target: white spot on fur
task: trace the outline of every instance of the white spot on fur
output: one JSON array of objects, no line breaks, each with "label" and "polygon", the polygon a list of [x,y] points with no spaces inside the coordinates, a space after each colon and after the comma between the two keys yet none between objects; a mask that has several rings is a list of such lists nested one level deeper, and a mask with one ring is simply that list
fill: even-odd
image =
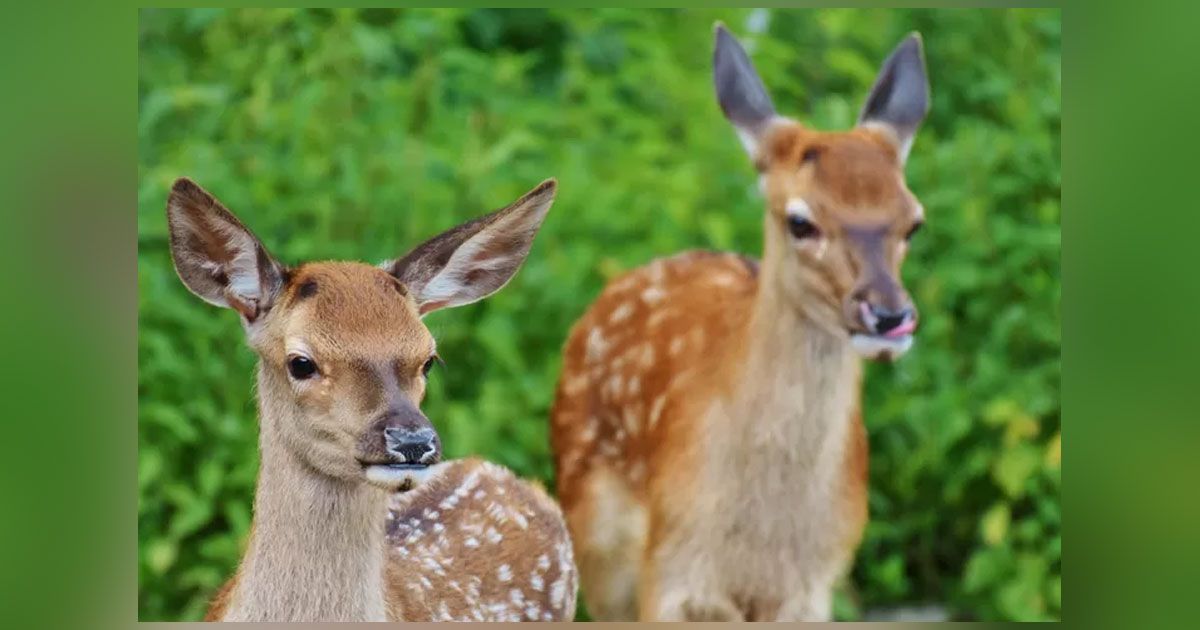
[{"label": "white spot on fur", "polygon": [[808,220],[812,220],[813,212],[810,205],[804,199],[797,197],[788,198],[785,208],[786,213],[790,216],[794,216]]},{"label": "white spot on fur", "polygon": [[508,564],[501,564],[497,571],[497,576],[500,582],[505,583],[510,582],[513,576],[511,568]]},{"label": "white spot on fur", "polygon": [[643,290],[641,294],[641,298],[646,304],[651,305],[659,303],[666,297],[666,293],[662,289],[655,286],[650,286]]},{"label": "white spot on fur", "polygon": [[659,395],[653,402],[649,411],[648,422],[649,427],[653,428],[657,423],[660,417],[666,402],[666,395]]},{"label": "white spot on fur", "polygon": [[589,419],[583,430],[579,435],[580,440],[584,442],[591,442],[596,438],[598,421],[593,417],[589,417]]},{"label": "white spot on fur", "polygon": [[613,374],[608,381],[606,385],[606,390],[608,391],[611,398],[615,398],[621,396],[622,386],[622,380],[620,375]]},{"label": "white spot on fur", "polygon": [[685,336],[681,335],[672,339],[668,347],[668,354],[675,357],[681,353],[686,342]]},{"label": "white spot on fur", "polygon": [[607,351],[609,343],[605,338],[602,331],[597,327],[593,327],[590,332],[587,339],[586,356],[588,362],[597,362],[601,360]]},{"label": "white spot on fur", "polygon": [[634,305],[630,302],[626,302],[621,305],[612,312],[609,318],[609,323],[614,325],[622,323],[630,317],[634,311]]},{"label": "white spot on fur", "polygon": [[469,537],[464,540],[464,545],[470,548],[476,548],[480,546],[479,540],[474,537]]}]

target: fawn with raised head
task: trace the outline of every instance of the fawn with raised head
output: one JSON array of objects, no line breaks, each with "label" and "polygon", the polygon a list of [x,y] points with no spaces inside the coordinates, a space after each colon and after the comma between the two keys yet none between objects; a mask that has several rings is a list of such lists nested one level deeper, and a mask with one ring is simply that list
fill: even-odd
[{"label": "fawn with raised head", "polygon": [[829,619],[834,582],[848,569],[866,521],[867,444],[860,414],[860,358],[898,357],[910,348],[917,313],[898,278],[908,240],[922,223],[922,208],[904,182],[903,167],[914,133],[928,110],[928,88],[920,39],[911,35],[888,57],[852,131],[819,132],[779,115],[740,44],[718,24],[713,73],[718,101],[757,168],[765,202],[763,263],[735,254],[690,252],[655,261],[613,280],[570,332],[551,420],[558,492],[573,538],[587,610],[599,619],[679,619],[790,620]]},{"label": "fawn with raised head", "polygon": [[257,381],[261,459],[250,539],[235,576],[220,590],[209,611],[208,620],[293,621],[420,620],[570,620],[574,616],[576,579],[571,543],[559,508],[540,488],[520,480],[506,469],[476,460],[442,462],[439,436],[419,407],[436,354],[435,341],[420,318],[436,309],[470,304],[500,289],[518,271],[552,202],[557,184],[548,180],[510,206],[447,231],[396,260],[377,266],[354,262],[312,262],[289,268],[276,261],[250,231],[214,198],[188,179],[179,179],[171,190],[167,207],[172,257],[182,283],[205,301],[236,310],[258,360]]}]

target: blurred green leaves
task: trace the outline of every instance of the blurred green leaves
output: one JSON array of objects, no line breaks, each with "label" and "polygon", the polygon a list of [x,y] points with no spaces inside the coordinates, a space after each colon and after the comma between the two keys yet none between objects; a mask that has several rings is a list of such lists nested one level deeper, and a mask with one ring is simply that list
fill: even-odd
[{"label": "blurred green leaves", "polygon": [[345,258],[375,262],[398,255],[428,236],[510,201],[549,176],[560,179],[560,195],[522,271],[505,290],[481,303],[427,318],[447,365],[435,369],[425,407],[453,457],[474,452],[553,485],[546,425],[567,331],[611,276],[661,255],[696,247],[760,252],[762,212],[752,168],[713,100],[709,65],[712,22],[721,18],[746,41],[779,109],[822,129],[850,126],[880,62],[905,33],[917,29],[924,37],[933,91],[932,113],[915,143],[908,166],[909,184],[927,208],[928,226],[915,241],[903,274],[923,316],[916,348],[898,364],[868,366],[864,397],[871,448],[870,522],[855,567],[835,609],[843,619],[899,603],[941,602],[959,619],[1050,619],[1061,613],[1060,234],[1060,15],[1058,11],[729,10],[525,9],[145,10],[139,17],[138,225],[139,333],[139,618],[197,620],[215,589],[235,568],[248,528],[257,461],[252,355],[235,318],[189,295],[174,275],[167,250],[164,204],[170,181],[186,174],[218,196],[285,262]]}]

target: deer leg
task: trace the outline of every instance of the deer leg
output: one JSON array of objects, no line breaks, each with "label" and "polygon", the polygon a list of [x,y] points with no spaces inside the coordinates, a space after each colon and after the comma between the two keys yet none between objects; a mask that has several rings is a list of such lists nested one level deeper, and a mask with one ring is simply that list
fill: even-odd
[{"label": "deer leg", "polygon": [[694,593],[681,589],[666,592],[660,597],[642,603],[640,621],[746,621],[743,615],[730,598],[718,595]]},{"label": "deer leg", "polygon": [[832,617],[832,586],[827,584],[813,585],[803,587],[783,604],[775,621],[830,621]]},{"label": "deer leg", "polygon": [[639,621],[745,621],[745,616],[732,600],[717,587],[718,582],[703,571],[664,570],[660,567],[648,565],[644,567],[639,598]]},{"label": "deer leg", "polygon": [[597,466],[581,484],[585,492],[567,514],[573,533],[577,564],[581,579],[582,592],[589,614],[597,621],[632,621],[637,619],[637,597],[639,567],[645,544],[646,526],[645,510],[618,476],[603,466]]}]

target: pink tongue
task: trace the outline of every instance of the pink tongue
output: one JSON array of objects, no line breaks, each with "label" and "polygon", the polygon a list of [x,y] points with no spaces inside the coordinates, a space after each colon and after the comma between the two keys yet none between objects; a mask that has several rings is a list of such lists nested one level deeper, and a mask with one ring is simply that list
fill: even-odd
[{"label": "pink tongue", "polygon": [[899,326],[889,331],[885,335],[885,337],[890,338],[898,337],[910,334],[914,332],[916,327],[916,323],[914,319],[907,320]]}]

